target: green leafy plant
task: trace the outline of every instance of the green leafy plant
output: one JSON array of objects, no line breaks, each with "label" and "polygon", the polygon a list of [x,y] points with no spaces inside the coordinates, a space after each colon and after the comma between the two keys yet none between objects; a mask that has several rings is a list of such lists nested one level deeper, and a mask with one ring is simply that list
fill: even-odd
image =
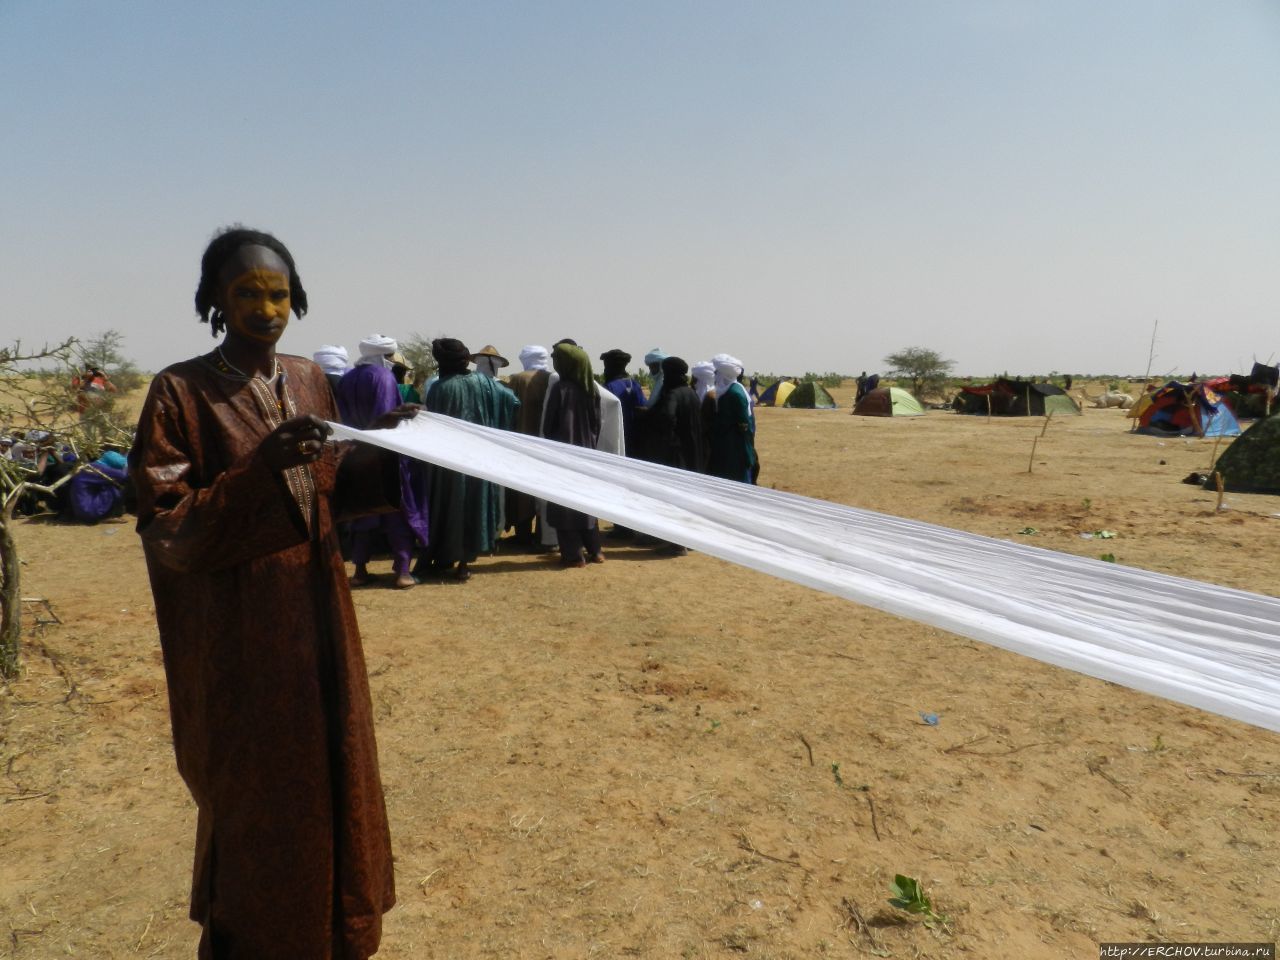
[{"label": "green leafy plant", "polygon": [[1032,526],[1028,526],[1017,532],[1021,535],[1030,536],[1038,535],[1039,531],[1038,529]]},{"label": "green leafy plant", "polygon": [[1110,563],[1115,563],[1117,562],[1115,554],[1111,553],[1106,553],[1099,555],[1099,560]]},{"label": "green leafy plant", "polygon": [[887,901],[893,907],[924,918],[926,924],[941,923],[945,925],[948,921],[947,917],[936,912],[930,899],[917,879],[900,874],[895,876],[891,889],[895,895]]},{"label": "green leafy plant", "polygon": [[840,765],[838,762],[834,762],[830,765],[834,780],[837,786],[843,787],[844,783],[840,771]]},{"label": "green leafy plant", "polygon": [[885,376],[907,387],[918,400],[927,395],[941,395],[945,389],[947,374],[955,362],[943,358],[939,352],[924,347],[908,347],[890,354],[883,359],[888,368]]}]

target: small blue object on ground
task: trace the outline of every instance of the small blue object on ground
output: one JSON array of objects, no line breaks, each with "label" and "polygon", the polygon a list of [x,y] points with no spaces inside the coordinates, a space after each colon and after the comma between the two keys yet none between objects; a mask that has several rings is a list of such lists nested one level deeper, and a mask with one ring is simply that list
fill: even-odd
[{"label": "small blue object on ground", "polygon": [[939,724],[941,715],[936,713],[919,712],[919,715],[922,721],[925,725],[936,726]]}]

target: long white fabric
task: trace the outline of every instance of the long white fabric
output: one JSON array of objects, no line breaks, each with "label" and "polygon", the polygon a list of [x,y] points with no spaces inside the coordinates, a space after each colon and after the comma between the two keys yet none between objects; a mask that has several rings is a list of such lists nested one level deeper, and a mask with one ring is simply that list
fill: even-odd
[{"label": "long white fabric", "polygon": [[332,424],[336,438],[359,440],[507,486],[736,563],[1073,670],[1280,732],[1280,599],[1023,545],[630,459],[622,463],[613,455],[424,413],[394,430],[360,431]]}]

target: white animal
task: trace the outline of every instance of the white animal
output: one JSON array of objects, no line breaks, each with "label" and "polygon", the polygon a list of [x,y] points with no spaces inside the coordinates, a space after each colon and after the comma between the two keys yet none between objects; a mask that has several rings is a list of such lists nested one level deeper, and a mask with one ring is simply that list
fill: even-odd
[{"label": "white animal", "polygon": [[1083,396],[1097,408],[1112,408],[1129,409],[1135,402],[1132,396],[1125,392],[1108,390],[1096,396],[1090,396],[1087,392],[1082,391]]}]

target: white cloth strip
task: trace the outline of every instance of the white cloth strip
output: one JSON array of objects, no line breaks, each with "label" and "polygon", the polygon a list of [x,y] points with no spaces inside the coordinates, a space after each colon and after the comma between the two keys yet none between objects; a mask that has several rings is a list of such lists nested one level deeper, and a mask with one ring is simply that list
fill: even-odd
[{"label": "white cloth strip", "polygon": [[738,564],[1063,667],[1280,732],[1280,599],[1038,548],[726,480],[424,413],[394,430],[360,431],[332,423],[336,438],[358,440],[506,486]]}]

